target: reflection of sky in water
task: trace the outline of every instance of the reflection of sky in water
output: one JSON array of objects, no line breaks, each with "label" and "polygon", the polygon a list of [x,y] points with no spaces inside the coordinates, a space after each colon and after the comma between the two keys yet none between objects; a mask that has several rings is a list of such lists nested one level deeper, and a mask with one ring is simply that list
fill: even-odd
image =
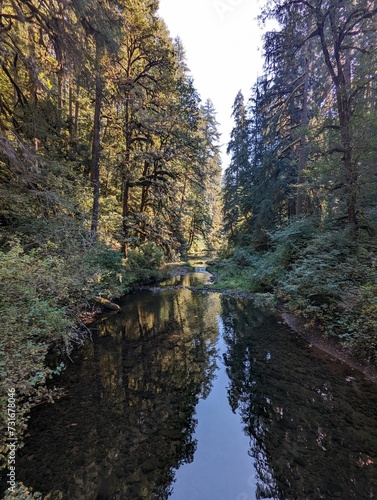
[{"label": "reflection of sky in water", "polygon": [[176,481],[173,488],[172,500],[251,500],[255,498],[255,489],[254,482],[255,470],[253,466],[253,460],[248,454],[250,447],[250,438],[245,435],[242,428],[240,416],[232,412],[228,401],[227,388],[229,381],[223,361],[223,355],[226,351],[226,347],[223,337],[223,323],[219,317],[219,336],[217,344],[218,353],[216,377],[213,383],[213,387],[208,398],[199,402],[196,409],[196,416],[198,423],[194,437],[198,442],[193,463],[182,465],[176,474]]}]

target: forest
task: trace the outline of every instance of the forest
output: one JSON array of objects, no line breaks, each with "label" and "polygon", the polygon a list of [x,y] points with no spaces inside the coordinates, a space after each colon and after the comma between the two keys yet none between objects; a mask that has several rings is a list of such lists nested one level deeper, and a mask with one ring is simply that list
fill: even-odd
[{"label": "forest", "polygon": [[27,426],[29,408],[56,397],[45,382],[61,371],[74,346],[82,344],[87,333],[82,313],[91,309],[95,297],[113,299],[127,293],[134,284],[161,278],[163,263],[187,259],[187,254],[207,250],[214,256],[210,268],[218,279],[214,287],[253,292],[256,302],[271,307],[284,307],[368,362],[377,364],[377,35],[377,8],[372,0],[275,0],[267,3],[260,15],[261,24],[274,19],[276,27],[263,35],[264,75],[251,85],[250,97],[237,93],[231,113],[235,123],[227,149],[230,165],[222,172],[216,111],[211,100],[202,101],[187,64],[182,40],[171,38],[154,0],[0,0],[0,315],[0,343],[1,409],[5,408],[7,389],[14,386],[20,399],[20,439]]},{"label": "forest", "polygon": [[306,317],[306,321],[330,338],[340,341],[345,349],[373,363],[377,363],[377,222],[377,112],[376,49],[377,9],[374,1],[334,1],[276,0],[267,4],[260,21],[274,20],[278,27],[264,35],[265,74],[256,81],[247,99],[239,91],[233,103],[234,126],[228,148],[231,163],[224,175],[224,231],[230,244],[224,253],[225,259],[216,265],[224,286],[243,289],[260,294],[262,303],[281,304],[292,313]]},{"label": "forest", "polygon": [[[15,388],[19,397],[21,431],[25,428],[28,409],[51,397],[44,383],[61,370],[72,347],[83,342],[86,333],[81,311],[91,308],[93,297],[109,299],[123,295],[136,283],[160,277],[163,260],[174,260],[190,251],[216,247],[221,220],[220,203],[221,174],[218,133],[214,107],[211,101],[202,102],[185,61],[184,47],[179,39],[172,40],[163,20],[158,17],[158,1],[47,0],[1,0],[0,5],[1,68],[0,73],[0,254],[0,298],[1,406],[4,411],[8,386]],[[62,355],[64,360],[52,366],[45,359],[52,352]]]}]

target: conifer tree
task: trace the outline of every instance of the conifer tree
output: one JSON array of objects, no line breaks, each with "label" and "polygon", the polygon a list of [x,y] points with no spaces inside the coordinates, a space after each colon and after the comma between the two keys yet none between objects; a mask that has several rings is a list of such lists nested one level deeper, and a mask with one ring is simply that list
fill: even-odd
[{"label": "conifer tree", "polygon": [[[338,174],[334,182],[337,186],[337,196],[341,195],[341,204],[338,203],[338,217],[347,221],[353,236],[356,237],[361,222],[358,218],[360,201],[359,194],[361,172],[357,158],[356,128],[353,122],[357,112],[359,100],[371,85],[376,76],[365,71],[373,57],[376,47],[375,19],[377,14],[377,9],[373,3],[362,0],[355,2],[333,2],[276,0],[270,9],[270,14],[281,23],[280,39],[284,38],[290,43],[292,52],[297,54],[306,50],[311,43],[316,56],[312,58],[320,62],[324,79],[329,81],[333,93],[332,108],[328,116],[333,123],[325,123],[325,130],[330,124],[333,132],[328,150],[321,152],[325,155],[336,155],[338,164]],[[337,115],[334,122],[334,111]]]},{"label": "conifer tree", "polygon": [[242,208],[244,191],[246,187],[251,187],[253,183],[253,175],[250,162],[250,151],[251,145],[249,123],[243,95],[240,90],[235,99],[232,110],[232,116],[234,120],[234,127],[231,133],[231,138],[227,148],[227,152],[230,156],[230,163],[224,174],[224,228],[227,234],[229,234],[232,241],[236,241],[238,236],[238,231],[242,222],[243,216]]}]

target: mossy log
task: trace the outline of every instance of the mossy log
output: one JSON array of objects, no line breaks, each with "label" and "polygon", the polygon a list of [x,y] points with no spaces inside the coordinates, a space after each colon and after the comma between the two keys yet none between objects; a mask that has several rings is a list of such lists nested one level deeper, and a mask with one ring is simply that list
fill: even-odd
[{"label": "mossy log", "polygon": [[95,297],[95,299],[94,299],[97,303],[101,305],[105,308],[109,310],[115,311],[119,311],[121,309],[119,305],[112,302],[104,298],[100,297]]}]

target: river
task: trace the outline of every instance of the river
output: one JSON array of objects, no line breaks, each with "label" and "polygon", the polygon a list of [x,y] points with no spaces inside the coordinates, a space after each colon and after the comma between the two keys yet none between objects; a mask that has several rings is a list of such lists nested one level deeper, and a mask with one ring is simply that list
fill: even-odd
[{"label": "river", "polygon": [[346,365],[315,349],[271,315],[257,309],[249,299],[187,289],[208,279],[204,272],[167,281],[166,286],[138,291],[123,298],[121,312],[108,315],[96,323],[92,341],[88,341],[55,384],[63,385],[68,395],[54,404],[41,405],[33,410],[29,427],[30,434],[17,459],[17,480],[43,493],[60,490],[68,500],[114,499],[125,500],[184,500],[325,499],[377,499],[377,386]]}]

